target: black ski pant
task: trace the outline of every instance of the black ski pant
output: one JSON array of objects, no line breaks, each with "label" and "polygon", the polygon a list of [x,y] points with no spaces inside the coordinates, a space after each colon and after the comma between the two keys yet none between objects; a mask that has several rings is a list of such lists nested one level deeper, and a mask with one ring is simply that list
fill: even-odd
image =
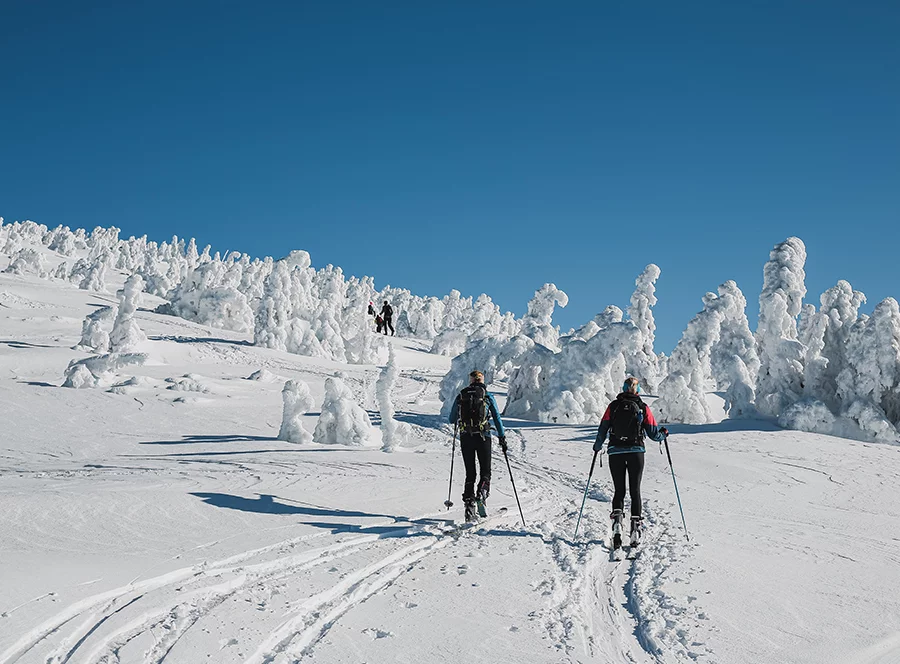
[{"label": "black ski pant", "polygon": [[476,456],[480,470],[480,479],[478,483],[478,492],[484,500],[488,497],[490,488],[491,468],[491,436],[478,433],[460,433],[460,446],[466,470],[466,476],[463,497],[464,502],[474,500],[476,496],[475,486],[476,476]]},{"label": "black ski pant", "polygon": [[644,465],[644,452],[629,452],[625,453],[615,453],[609,454],[609,466],[614,485],[613,510],[623,510],[626,488],[626,473],[628,478],[628,489],[631,500],[631,515],[640,517],[642,511],[640,487]]},{"label": "black ski pant", "polygon": [[387,317],[384,319],[383,328],[384,333],[386,336],[388,332],[388,328],[390,328],[391,336],[394,336],[394,328],[392,324],[392,317]]}]

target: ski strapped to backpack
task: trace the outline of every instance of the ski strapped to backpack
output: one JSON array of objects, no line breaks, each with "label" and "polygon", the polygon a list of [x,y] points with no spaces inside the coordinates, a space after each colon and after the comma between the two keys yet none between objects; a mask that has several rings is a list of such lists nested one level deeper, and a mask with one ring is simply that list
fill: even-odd
[{"label": "ski strapped to backpack", "polygon": [[610,418],[610,446],[617,446],[640,445],[644,440],[643,426],[645,418],[645,404],[638,399],[619,399],[614,402]]},{"label": "ski strapped to backpack", "polygon": [[463,389],[459,395],[459,405],[458,420],[460,432],[468,433],[482,433],[489,430],[489,416],[487,393],[486,388],[479,384],[474,384]]}]

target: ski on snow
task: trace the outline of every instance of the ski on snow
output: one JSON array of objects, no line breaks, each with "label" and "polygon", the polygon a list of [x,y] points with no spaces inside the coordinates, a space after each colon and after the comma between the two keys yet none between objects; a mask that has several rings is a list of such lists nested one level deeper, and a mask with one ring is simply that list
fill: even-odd
[{"label": "ski on snow", "polygon": [[442,533],[453,535],[478,527],[496,517],[506,513],[509,509],[506,507],[500,507],[492,516],[471,521],[453,522],[442,528]]}]

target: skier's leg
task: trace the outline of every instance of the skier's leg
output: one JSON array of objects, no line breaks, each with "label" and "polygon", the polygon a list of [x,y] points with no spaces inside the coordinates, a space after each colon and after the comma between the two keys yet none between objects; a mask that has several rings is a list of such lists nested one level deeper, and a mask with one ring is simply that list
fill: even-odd
[{"label": "skier's leg", "polygon": [[463,502],[474,501],[475,495],[474,489],[477,471],[476,468],[476,451],[477,441],[481,437],[466,433],[460,434],[460,447],[462,454],[466,473],[463,497]]},{"label": "skier's leg", "polygon": [[388,318],[385,325],[390,326],[391,336],[394,336],[395,332],[394,327],[392,323],[392,318]]},{"label": "skier's leg", "polygon": [[642,512],[641,489],[641,483],[644,464],[644,452],[633,452],[622,456],[628,457],[627,466],[629,485],[629,492],[631,500],[631,513],[632,517],[641,517]]},{"label": "skier's leg", "polygon": [[609,454],[608,459],[610,472],[614,485],[614,493],[612,505],[613,510],[623,510],[626,490],[626,463],[624,458],[627,454]]},{"label": "skier's leg", "polygon": [[489,435],[482,438],[482,440],[477,446],[477,453],[480,472],[480,479],[478,487],[478,493],[483,503],[487,499],[490,492],[491,468],[491,439]]}]

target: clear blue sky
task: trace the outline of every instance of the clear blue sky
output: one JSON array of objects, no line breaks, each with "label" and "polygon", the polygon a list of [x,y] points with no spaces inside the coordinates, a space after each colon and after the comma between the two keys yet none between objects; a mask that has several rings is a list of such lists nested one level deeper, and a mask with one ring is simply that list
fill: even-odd
[{"label": "clear blue sky", "polygon": [[570,294],[570,306],[555,317],[564,329],[581,324],[610,303],[626,306],[635,275],[650,261],[659,264],[658,348],[670,352],[706,291],[733,277],[750,299],[753,327],[763,264],[772,245],[792,234],[804,238],[810,253],[807,284],[813,297],[842,277],[875,300],[900,294],[896,267],[900,249],[900,5],[896,2],[426,2],[72,1],[3,0],[0,4],[0,216],[73,226],[118,225],[125,233],[162,240],[176,233],[224,249],[280,256],[297,247],[310,251],[315,265],[331,264],[424,294],[488,292],[503,308],[522,313],[534,289],[551,280]]}]

